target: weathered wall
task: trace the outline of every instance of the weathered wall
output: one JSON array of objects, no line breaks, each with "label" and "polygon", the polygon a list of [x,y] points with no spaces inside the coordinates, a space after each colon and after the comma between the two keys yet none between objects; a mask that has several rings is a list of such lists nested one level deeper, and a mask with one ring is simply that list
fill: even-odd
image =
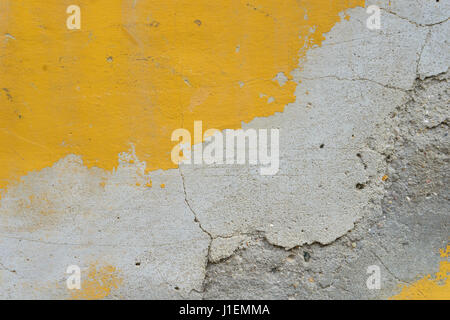
[{"label": "weathered wall", "polygon": [[[291,299],[328,298],[450,298],[448,252],[449,228],[448,131],[449,103],[448,82],[450,23],[450,0],[328,1],[233,1],[226,5],[207,1],[80,1],[82,30],[65,29],[66,9],[73,1],[0,1],[0,192],[0,298],[270,298]],[[174,165],[170,159],[172,131],[179,128],[193,129],[194,120],[203,120],[203,129],[272,128],[280,129],[280,166],[277,175],[261,176],[257,167],[248,165]],[[66,289],[67,266],[78,265],[82,271],[82,290]],[[369,30],[366,26],[368,4],[381,6],[381,30]],[[368,265],[381,267],[381,290],[369,290],[366,285]]]}]

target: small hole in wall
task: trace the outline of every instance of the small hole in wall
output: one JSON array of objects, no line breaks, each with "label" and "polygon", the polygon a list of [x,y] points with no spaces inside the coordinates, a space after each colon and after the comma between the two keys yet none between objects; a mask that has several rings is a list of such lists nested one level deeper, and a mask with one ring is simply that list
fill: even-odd
[{"label": "small hole in wall", "polygon": [[175,290],[179,290],[180,288],[177,286],[174,287]]},{"label": "small hole in wall", "polygon": [[135,264],[136,266],[140,266],[142,264],[140,262],[136,262]]},{"label": "small hole in wall", "polygon": [[323,149],[325,145],[323,143],[322,145],[321,143],[320,148]]},{"label": "small hole in wall", "polygon": [[303,255],[304,257],[305,262],[309,262],[309,261],[311,257],[310,253],[309,253],[305,251]]},{"label": "small hole in wall", "polygon": [[359,183],[357,184],[356,185],[356,189],[357,189],[361,190],[365,188],[365,184]]}]

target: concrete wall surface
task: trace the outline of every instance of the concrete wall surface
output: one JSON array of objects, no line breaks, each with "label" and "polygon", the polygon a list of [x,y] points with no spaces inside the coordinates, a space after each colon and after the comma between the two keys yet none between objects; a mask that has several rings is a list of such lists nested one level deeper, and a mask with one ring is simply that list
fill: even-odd
[{"label": "concrete wall surface", "polygon": [[[450,299],[450,254],[449,125],[450,0],[252,0],[240,1],[175,0],[156,1],[134,0],[0,0],[0,299]],[[248,139],[232,140],[231,134],[246,134]]]}]

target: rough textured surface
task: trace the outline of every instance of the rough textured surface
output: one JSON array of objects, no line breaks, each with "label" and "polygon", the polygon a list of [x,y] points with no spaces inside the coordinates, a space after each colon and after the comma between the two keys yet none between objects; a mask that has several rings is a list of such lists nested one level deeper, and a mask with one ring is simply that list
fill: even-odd
[{"label": "rough textured surface", "polygon": [[[299,67],[291,74],[279,73],[273,82],[280,86],[295,83],[295,102],[286,105],[282,112],[243,123],[242,128],[280,128],[280,170],[276,176],[261,176],[256,166],[181,165],[178,169],[149,171],[132,149],[120,154],[118,167],[111,171],[86,167],[79,156],[67,155],[49,167],[29,173],[2,193],[0,212],[0,298],[164,298],[297,299],[388,298],[400,291],[399,285],[412,283],[423,275],[437,273],[441,257],[438,250],[447,246],[450,232],[448,119],[449,115],[449,1],[406,0],[369,2],[382,6],[382,30],[366,29],[367,14],[364,8],[350,8],[325,36],[325,40],[300,56]],[[90,281],[78,296],[65,288],[66,267],[78,264]],[[371,265],[380,265],[382,278],[382,290],[367,290],[367,267]]]},{"label": "rough textured surface", "polygon": [[[152,172],[152,180],[155,185],[162,179],[167,188],[148,188],[145,184],[147,180],[144,174],[144,167],[139,163],[129,164],[130,155],[123,155],[123,160],[116,171],[111,174],[99,169],[86,169],[78,157],[70,156],[56,163],[53,167],[28,175],[17,185],[10,188],[3,199],[1,221],[2,238],[0,244],[2,267],[10,272],[2,272],[1,297],[42,298],[61,298],[61,293],[70,294],[65,288],[66,268],[70,265],[78,265],[83,268],[93,266],[116,266],[122,283],[118,290],[113,291],[112,297],[155,298],[184,298],[194,290],[200,290],[204,275],[210,238],[194,223],[194,217],[185,204],[181,178],[177,171]],[[139,181],[143,186],[136,188]]]},{"label": "rough textured surface", "polygon": [[[211,299],[221,298],[264,299],[357,299],[388,298],[399,291],[398,284],[410,284],[422,275],[437,272],[439,268],[440,254],[435,248],[445,248],[450,234],[449,216],[449,158],[448,122],[449,116],[448,73],[421,81],[417,80],[412,91],[408,95],[408,102],[398,107],[391,113],[388,121],[379,128],[385,131],[387,139],[384,144],[374,145],[373,137],[369,138],[367,150],[383,156],[389,177],[383,198],[380,203],[382,210],[371,210],[358,222],[353,230],[331,244],[324,246],[319,244],[307,245],[288,250],[271,245],[256,235],[248,248],[241,250],[222,263],[208,265],[205,297]],[[382,290],[368,290],[366,286],[366,268],[371,265],[381,266]],[[361,159],[365,163],[365,153],[361,153]]]}]

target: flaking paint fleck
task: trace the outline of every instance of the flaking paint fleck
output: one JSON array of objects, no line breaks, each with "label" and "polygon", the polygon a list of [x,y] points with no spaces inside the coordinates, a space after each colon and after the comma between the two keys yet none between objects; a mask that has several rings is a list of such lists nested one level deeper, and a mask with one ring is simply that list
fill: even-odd
[{"label": "flaking paint fleck", "polygon": [[[204,129],[238,128],[242,123],[282,111],[285,105],[295,100],[295,83],[290,75],[308,49],[321,44],[325,33],[341,20],[340,13],[349,8],[365,5],[363,0],[285,0],[235,0],[231,1],[189,0],[145,1],[139,2],[115,0],[77,1],[81,8],[82,30],[67,30],[65,26],[67,1],[51,0],[28,1],[2,0],[0,4],[0,34],[13,34],[15,41],[1,41],[0,74],[0,88],[5,88],[0,97],[0,189],[31,171],[47,167],[69,154],[81,155],[85,164],[111,170],[117,166],[119,153],[134,145],[138,159],[146,162],[149,170],[175,168],[170,159],[170,151],[176,143],[170,141],[171,131],[183,127],[193,131],[193,120],[202,120]],[[282,86],[273,80],[282,71],[289,80]],[[259,94],[274,98],[270,104]]]}]

